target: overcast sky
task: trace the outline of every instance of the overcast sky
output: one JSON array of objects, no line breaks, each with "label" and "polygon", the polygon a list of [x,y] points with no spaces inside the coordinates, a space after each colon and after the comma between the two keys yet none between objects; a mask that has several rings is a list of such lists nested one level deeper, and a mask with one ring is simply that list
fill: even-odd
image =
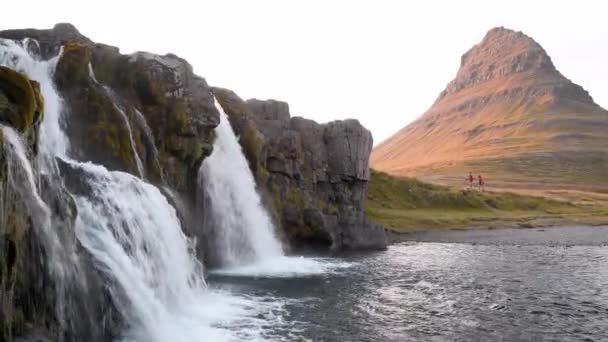
[{"label": "overcast sky", "polygon": [[520,30],[536,39],[549,53],[558,69],[566,76],[586,88],[600,105],[608,108],[608,1],[518,1],[465,1],[329,1],[252,1],[182,1],[176,0],[154,1],[110,0],[76,1],[55,0],[51,1],[4,1],[0,29],[31,27],[48,29],[58,22],[71,22],[92,40],[118,46],[125,53],[142,50],[163,54],[171,52],[187,59],[194,67],[196,73],[206,78],[210,84],[232,89],[244,98],[278,99],[289,102],[292,114],[324,122],[337,119],[356,118],[372,131],[376,144],[422,114],[456,73],[463,53],[480,40],[491,27],[500,26]]}]

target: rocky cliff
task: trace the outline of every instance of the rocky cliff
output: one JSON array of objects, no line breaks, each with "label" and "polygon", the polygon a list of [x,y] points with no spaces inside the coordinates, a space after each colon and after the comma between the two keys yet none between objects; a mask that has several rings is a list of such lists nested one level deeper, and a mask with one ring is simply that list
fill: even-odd
[{"label": "rocky cliff", "polygon": [[377,249],[386,247],[386,238],[383,228],[368,221],[363,214],[363,206],[367,192],[369,154],[373,143],[371,133],[355,120],[336,121],[324,124],[298,117],[292,117],[287,103],[273,100],[263,101],[253,99],[244,101],[230,90],[214,88],[215,95],[230,119],[232,126],[240,137],[241,144],[260,187],[266,195],[269,206],[274,209],[276,219],[291,242],[296,244],[313,243],[330,246],[333,250],[362,248]]},{"label": "rocky cliff", "polygon": [[584,180],[595,181],[605,179],[605,167],[593,167],[598,164],[608,166],[608,157],[605,153],[608,139],[608,113],[594,102],[588,92],[562,75],[556,68],[546,51],[534,40],[523,33],[500,27],[490,30],[482,40],[462,56],[460,69],[429,110],[418,119],[376,147],[372,153],[371,161],[374,168],[395,174],[413,175],[435,180],[461,179],[469,171],[488,173],[496,185],[498,181],[509,182],[511,186],[520,181],[531,180],[565,186]]}]

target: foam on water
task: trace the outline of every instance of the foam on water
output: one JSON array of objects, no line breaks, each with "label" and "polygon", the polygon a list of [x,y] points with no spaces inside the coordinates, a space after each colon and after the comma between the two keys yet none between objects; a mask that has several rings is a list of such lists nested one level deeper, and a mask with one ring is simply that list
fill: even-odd
[{"label": "foam on water", "polygon": [[335,259],[325,258],[317,258],[297,256],[283,256],[270,259],[262,260],[255,263],[246,265],[219,269],[211,271],[211,273],[224,276],[239,277],[274,278],[284,278],[303,277],[322,274],[332,273],[345,268],[351,267],[352,263],[341,262]]}]

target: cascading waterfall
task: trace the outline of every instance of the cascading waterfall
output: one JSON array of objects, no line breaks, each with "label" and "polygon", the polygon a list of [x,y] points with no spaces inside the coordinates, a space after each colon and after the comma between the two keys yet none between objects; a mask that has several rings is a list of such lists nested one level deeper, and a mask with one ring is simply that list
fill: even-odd
[{"label": "cascading waterfall", "polygon": [[[76,233],[78,240],[94,258],[97,268],[106,275],[113,301],[127,321],[128,329],[123,335],[125,341],[231,341],[256,338],[260,333],[258,329],[248,333],[228,331],[230,326],[241,324],[248,328],[257,324],[260,319],[253,317],[261,310],[269,310],[269,304],[258,304],[248,299],[208,289],[203,277],[203,271],[193,252],[193,243],[183,233],[175,211],[156,187],[126,173],[109,171],[102,166],[74,161],[67,156],[69,143],[60,125],[62,102],[53,85],[52,77],[58,56],[46,62],[33,57],[22,44],[0,39],[0,63],[25,73],[40,84],[45,103],[45,108],[40,140],[42,153],[50,163],[49,172],[58,170],[54,157],[62,158],[70,168],[77,170],[80,180],[88,184],[87,191],[74,196],[78,210]],[[34,178],[20,145],[15,143],[15,134],[9,129],[2,130],[24,169],[25,184],[18,184],[26,189],[37,210],[48,214],[48,206],[36,195]]]},{"label": "cascading waterfall", "polygon": [[227,117],[221,106],[216,99],[216,106],[220,114],[220,122],[216,130],[216,138],[212,154],[203,161],[199,174],[199,180],[202,184],[207,197],[211,199],[210,204],[211,218],[215,227],[216,242],[220,255],[222,266],[228,268],[232,268],[258,262],[283,257],[283,251],[280,243],[274,234],[274,227],[268,214],[262,204],[261,199],[256,190],[256,184],[240,145]]},{"label": "cascading waterfall", "polygon": [[205,317],[194,324],[191,320],[201,319],[200,315],[192,317],[191,307],[194,302],[203,306],[206,287],[203,277],[202,266],[196,259],[192,250],[192,242],[183,234],[175,211],[157,188],[129,174],[120,172],[110,172],[101,166],[87,163],[73,163],[73,167],[81,169],[94,192],[88,196],[77,196],[76,201],[79,211],[77,226],[78,239],[96,259],[101,269],[113,278],[118,285],[112,289],[116,303],[132,326],[126,337],[139,341],[188,341],[197,336],[210,336],[209,318]]},{"label": "cascading waterfall", "polygon": [[[48,60],[41,60],[29,52],[26,48],[31,44],[37,45],[36,41],[29,39],[24,40],[21,44],[14,41],[5,39],[0,39],[0,64],[20,72],[27,74],[29,78],[39,82],[41,92],[44,96],[44,118],[41,127],[39,143],[43,157],[54,156],[64,157],[68,150],[69,143],[67,138],[63,131],[61,117],[62,100],[57,94],[52,78],[58,60],[61,52],[56,56]],[[52,167],[53,161],[47,161],[43,164],[48,168]],[[48,169],[44,171],[51,172]]]},{"label": "cascading waterfall", "polygon": [[217,274],[233,276],[280,277],[302,276],[323,273],[334,267],[323,260],[311,258],[285,256],[280,242],[275,235],[275,228],[256,190],[255,180],[238,140],[222,107],[216,100],[215,104],[220,114],[220,123],[216,128],[216,138],[212,154],[204,160],[199,171],[199,183],[209,201],[208,213],[214,228],[214,245],[219,253],[221,268],[213,271]]},{"label": "cascading waterfall", "polygon": [[48,60],[41,60],[37,58],[29,51],[30,47],[39,48],[38,42],[32,39],[26,39],[20,42],[0,38],[0,65],[7,67],[26,74],[31,79],[38,81],[41,91],[44,96],[44,119],[40,127],[38,139],[39,144],[38,163],[40,172],[36,174],[33,170],[20,137],[12,128],[2,126],[2,132],[8,148],[5,153],[9,156],[11,179],[14,187],[20,192],[20,196],[26,201],[36,227],[36,233],[41,236],[49,257],[48,261],[57,282],[56,291],[56,308],[60,321],[63,316],[66,291],[65,283],[68,277],[74,274],[74,269],[79,266],[74,262],[74,251],[64,247],[61,242],[60,230],[54,229],[51,211],[48,204],[43,201],[39,193],[38,185],[40,175],[45,174],[50,182],[56,180],[57,165],[53,156],[64,156],[68,148],[68,141],[61,128],[60,120],[61,98],[57,94],[52,80],[52,76],[61,52],[56,56]]},{"label": "cascading waterfall", "polygon": [[[39,140],[40,169],[50,181],[58,182],[57,189],[64,189],[55,158],[63,160],[84,187],[74,196],[78,214],[76,221],[76,238],[93,258],[98,271],[104,274],[113,302],[126,320],[127,327],[121,341],[216,341],[261,340],[266,326],[286,324],[278,313],[283,303],[279,300],[257,300],[208,288],[201,265],[194,255],[194,243],[184,235],[175,211],[159,189],[143,180],[143,166],[138,165],[142,179],[123,172],[110,172],[103,166],[71,160],[68,156],[69,142],[62,128],[61,119],[63,101],[56,91],[52,80],[58,56],[48,60],[41,60],[28,51],[27,46],[36,42],[31,40],[21,43],[0,39],[0,63],[24,73],[39,82],[45,105]],[[214,153],[203,164],[199,173],[204,180],[206,193],[212,200],[212,213],[223,235],[217,250],[226,251],[227,265],[238,266],[250,261],[260,261],[265,269],[276,273],[297,270],[299,274],[322,272],[315,263],[305,264],[301,258],[284,258],[281,245],[274,235],[273,226],[255,190],[255,182],[226,116],[218,105],[222,116]],[[61,246],[62,238],[57,227],[53,226],[54,215],[36,190],[36,179],[17,134],[9,128],[2,128],[4,138],[19,170],[15,172],[16,187],[24,190],[23,196],[40,218],[36,225],[47,230],[48,234]],[[76,276],[68,279],[77,283],[80,270],[74,257],[57,259]],[[63,307],[59,293],[58,312]]]},{"label": "cascading waterfall", "polygon": [[38,228],[52,245],[56,249],[60,245],[51,232],[51,211],[38,192],[35,176],[20,137],[11,127],[0,125],[2,132],[4,143],[4,149],[8,159],[8,179],[14,189],[20,193],[20,197],[24,200],[34,222],[34,226]]}]

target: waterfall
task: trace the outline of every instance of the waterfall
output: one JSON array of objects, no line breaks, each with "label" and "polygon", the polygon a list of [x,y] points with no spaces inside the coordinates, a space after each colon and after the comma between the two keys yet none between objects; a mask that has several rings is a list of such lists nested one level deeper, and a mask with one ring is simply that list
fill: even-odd
[{"label": "waterfall", "polygon": [[[194,253],[194,242],[185,236],[174,209],[156,187],[138,178],[123,172],[110,172],[103,166],[75,161],[68,157],[68,140],[61,127],[62,100],[54,88],[52,78],[58,56],[45,62],[32,55],[21,44],[6,40],[0,40],[0,63],[22,72],[40,83],[45,103],[44,117],[40,134],[40,150],[47,161],[52,161],[48,172],[57,172],[55,157],[62,159],[82,187],[74,197],[77,208],[76,238],[92,257],[99,272],[103,273],[113,301],[126,320],[127,328],[122,337],[124,341],[229,341],[258,339],[261,333],[256,327],[263,323],[256,317],[261,310],[271,310],[274,304],[258,303],[246,298],[209,289],[204,280],[203,270]],[[46,215],[51,212],[36,191],[34,175],[14,132],[8,128],[3,130],[5,137],[23,169],[19,188],[25,189],[35,208]],[[241,325],[252,332],[231,332],[235,325]],[[62,259],[64,263],[78,261]],[[38,226],[48,227],[45,223]]]},{"label": "waterfall", "polygon": [[[62,157],[66,155],[69,147],[69,143],[67,138],[62,129],[61,110],[63,105],[61,98],[57,93],[52,79],[58,59],[61,53],[54,57],[48,60],[41,60],[26,50],[28,45],[34,40],[26,39],[22,44],[6,39],[0,39],[0,64],[20,72],[27,74],[29,78],[39,82],[41,92],[44,98],[44,117],[41,128],[39,145],[43,156],[57,156]],[[49,162],[45,165],[50,167]]]},{"label": "waterfall", "polygon": [[189,325],[183,308],[188,308],[194,303],[204,304],[202,297],[206,288],[201,265],[192,251],[193,243],[183,233],[175,211],[157,188],[129,174],[120,172],[110,172],[104,167],[88,163],[78,163],[72,162],[72,166],[81,170],[93,193],[86,196],[75,196],[79,212],[77,224],[77,235],[82,244],[94,257],[100,269],[107,273],[116,283],[112,288],[116,304],[133,327],[126,336],[138,341],[187,341],[194,336],[208,336],[211,329],[200,322],[202,328]]},{"label": "waterfall", "polygon": [[[66,265],[72,256],[71,249],[63,247],[59,235],[52,225],[52,213],[49,207],[42,198],[39,192],[36,175],[29,160],[20,135],[9,126],[0,125],[4,152],[7,158],[7,177],[11,191],[16,191],[18,197],[23,203],[31,218],[34,232],[41,240],[46,249],[48,258],[42,261],[49,267],[50,273],[54,275],[57,285],[54,289],[55,299],[55,308],[57,315],[60,320],[64,317],[64,305],[66,298],[66,290],[65,285],[66,277],[73,268],[78,266],[71,263]],[[13,199],[0,196],[0,208],[4,208],[2,201]],[[7,218],[2,210],[0,214],[0,224]]]},{"label": "waterfall", "polygon": [[[62,101],[53,84],[53,75],[58,57],[43,61],[25,48],[32,42],[22,44],[0,39],[0,63],[22,72],[40,83],[45,105],[39,140],[42,172],[52,184],[51,191],[65,191],[56,159],[61,160],[66,183],[72,177],[77,177],[72,189],[77,211],[75,233],[78,241],[90,255],[116,307],[125,319],[126,328],[119,341],[179,341],[215,341],[264,340],[264,330],[270,325],[280,325],[285,323],[279,312],[282,302],[278,300],[253,299],[210,288],[205,284],[203,269],[194,252],[194,242],[185,236],[175,210],[160,191],[143,179],[143,166],[138,165],[142,179],[123,172],[112,172],[100,165],[72,160],[69,156],[69,141],[62,128]],[[280,242],[275,238],[271,221],[263,207],[255,188],[255,182],[225,114],[218,105],[223,119],[217,129],[216,151],[202,164],[199,174],[205,185],[205,192],[211,199],[211,213],[222,235],[215,248],[226,253],[226,266],[241,266],[252,260],[266,269],[284,274],[296,270],[301,274],[320,272],[317,264],[306,267],[301,258],[284,258]],[[17,166],[11,177],[36,216],[36,225],[50,234],[59,250],[66,237],[58,233],[64,228],[53,225],[55,207],[46,204],[37,191],[36,178],[18,135],[11,128],[2,128],[12,167]],[[81,282],[78,254],[74,253],[73,257],[56,259],[75,274],[65,281]],[[59,311],[63,305],[61,292],[58,296]],[[57,321],[63,322],[60,312]],[[114,105],[120,107],[115,98]]]},{"label": "waterfall", "polygon": [[199,171],[199,180],[202,184],[205,194],[210,200],[210,211],[212,222],[215,226],[214,232],[223,268],[231,268],[284,256],[280,241],[274,236],[274,226],[257,193],[255,180],[226,114],[216,99],[216,106],[220,114],[220,122],[216,130],[216,138],[212,154],[204,160]]},{"label": "waterfall", "polygon": [[44,235],[50,238],[53,235],[50,233],[51,213],[50,209],[40,196],[36,182],[36,178],[33,171],[20,137],[11,127],[0,125],[4,142],[4,149],[8,159],[8,179],[14,189],[18,191],[20,196],[24,201],[31,215],[34,222],[34,226],[40,229]]}]

